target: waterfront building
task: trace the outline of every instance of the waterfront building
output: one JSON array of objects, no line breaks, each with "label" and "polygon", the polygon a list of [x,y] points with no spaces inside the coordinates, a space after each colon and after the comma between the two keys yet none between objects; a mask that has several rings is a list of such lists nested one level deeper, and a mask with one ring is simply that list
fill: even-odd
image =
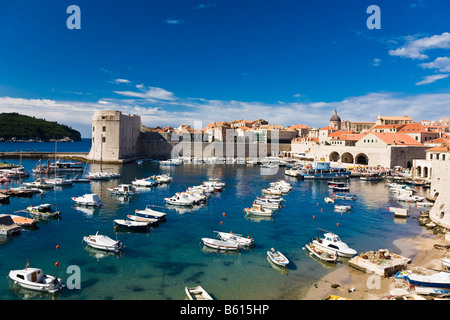
[{"label": "waterfront building", "polygon": [[411,117],[405,115],[405,116],[396,117],[394,116],[382,116],[378,115],[376,119],[376,125],[382,125],[399,124],[403,124],[414,123],[414,122]]}]

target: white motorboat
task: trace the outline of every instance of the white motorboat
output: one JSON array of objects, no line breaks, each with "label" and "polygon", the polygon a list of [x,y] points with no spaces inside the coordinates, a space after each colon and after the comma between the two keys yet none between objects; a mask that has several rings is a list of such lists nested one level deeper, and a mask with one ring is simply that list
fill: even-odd
[{"label": "white motorboat", "polygon": [[156,177],[156,181],[159,183],[169,183],[173,181],[173,178],[169,176],[171,175],[167,173],[168,174],[164,174],[158,175]]},{"label": "white motorboat", "polygon": [[136,179],[131,182],[131,183],[133,186],[144,187],[152,187],[157,185],[159,183],[150,177],[147,178],[137,179]]},{"label": "white motorboat", "polygon": [[189,198],[187,195],[175,195],[175,196],[164,198],[164,199],[168,205],[169,204],[180,206],[192,206],[194,203],[194,201],[190,199]]},{"label": "white motorboat", "polygon": [[34,182],[24,182],[23,184],[26,186],[42,189],[53,189],[55,185],[48,183],[45,179],[41,178],[37,178]]},{"label": "white motorboat", "polygon": [[342,241],[339,236],[330,232],[325,233],[323,238],[316,237],[312,242],[317,246],[336,253],[339,257],[346,257],[350,258],[357,254],[356,250],[349,248],[347,244]]},{"label": "white motorboat", "polygon": [[411,202],[422,202],[425,198],[425,197],[413,195],[408,195],[404,196],[400,196],[396,199],[400,201]]},{"label": "white motorboat", "polygon": [[120,241],[114,240],[104,235],[99,235],[98,232],[94,235],[91,235],[83,237],[83,241],[89,246],[97,249],[115,252],[118,252],[124,248],[124,246]]},{"label": "white motorboat", "polygon": [[132,189],[132,185],[130,184],[120,184],[116,187],[112,187],[108,188],[111,194],[116,195],[123,195],[130,196],[136,194],[136,192]]},{"label": "white motorboat", "polygon": [[235,251],[239,250],[239,245],[235,242],[221,240],[210,238],[203,238],[201,239],[205,246],[207,246],[214,249],[231,251]]},{"label": "white motorboat", "polygon": [[85,195],[77,197],[72,197],[72,200],[75,201],[76,204],[88,206],[102,206],[102,203],[98,195],[96,194],[85,194]]},{"label": "white motorboat", "polygon": [[268,189],[263,189],[262,192],[264,195],[271,195],[282,196],[282,190],[273,188],[266,188]]},{"label": "white motorboat", "polygon": [[47,183],[52,184],[55,186],[71,186],[73,184],[72,179],[54,178],[52,179],[46,179]]},{"label": "white motorboat", "polygon": [[249,247],[253,245],[254,241],[254,239],[249,237],[242,237],[242,235],[231,233],[233,232],[228,233],[224,232],[215,231],[218,235],[218,237],[222,240],[230,242],[234,242],[237,243],[239,247]]},{"label": "white motorboat", "polygon": [[61,279],[53,276],[44,274],[42,270],[38,268],[27,268],[20,270],[11,270],[8,275],[11,280],[15,283],[25,288],[38,291],[42,291],[50,293],[55,293],[61,290],[64,286]]},{"label": "white motorboat", "polygon": [[325,202],[330,203],[334,203],[334,199],[329,197],[325,197],[324,200]]},{"label": "white motorboat", "polygon": [[141,217],[143,216],[135,215],[127,215],[127,219],[134,221],[143,222],[147,222],[151,224],[158,224],[159,222],[159,220],[155,218]]},{"label": "white motorboat", "polygon": [[189,299],[190,300],[213,300],[213,299],[201,286],[197,286],[195,287],[185,287],[185,291],[187,296]]},{"label": "white motorboat", "polygon": [[299,168],[293,168],[285,170],[285,175],[293,177],[296,177],[300,175],[301,171],[301,169]]},{"label": "white motorboat", "polygon": [[35,193],[43,193],[43,190],[38,188],[36,188],[29,186],[18,186],[20,187],[10,188],[11,191],[21,192],[22,191]]},{"label": "white motorboat", "polygon": [[281,206],[281,202],[276,200],[277,199],[259,198],[259,197],[253,201],[255,202],[253,203],[260,205],[265,208],[273,209],[278,210]]},{"label": "white motorboat", "polygon": [[444,271],[430,275],[424,275],[412,273],[412,274],[405,276],[405,279],[412,285],[423,287],[446,288],[450,288],[450,273],[445,271]]},{"label": "white motorboat", "polygon": [[279,251],[275,251],[274,247],[273,249],[272,247],[270,251],[267,251],[267,256],[269,257],[270,261],[277,265],[278,266],[283,267],[287,267],[288,263],[289,265],[289,260]]},{"label": "white motorboat", "polygon": [[111,179],[111,175],[105,172],[89,172],[88,174],[88,178],[91,180],[107,180]]},{"label": "white motorboat", "polygon": [[42,204],[35,206],[31,205],[25,209],[30,212],[31,215],[36,216],[40,218],[58,218],[62,211],[58,211],[53,209],[54,205],[50,204]]},{"label": "white motorboat", "polygon": [[335,205],[334,208],[335,211],[349,211],[351,210],[351,206],[349,205]]},{"label": "white motorboat", "polygon": [[251,208],[245,208],[244,211],[248,214],[258,215],[263,216],[272,216],[275,211],[275,210],[267,208],[265,208],[260,205],[254,203]]},{"label": "white motorboat", "polygon": [[155,206],[151,205],[147,205],[145,209],[143,210],[136,210],[135,213],[137,215],[148,218],[154,218],[160,220],[165,220],[166,218],[166,213],[153,210],[152,208]]},{"label": "white motorboat", "polygon": [[116,225],[117,226],[128,229],[133,230],[148,230],[150,226],[150,223],[147,221],[137,221],[122,219],[115,219],[114,222]]}]

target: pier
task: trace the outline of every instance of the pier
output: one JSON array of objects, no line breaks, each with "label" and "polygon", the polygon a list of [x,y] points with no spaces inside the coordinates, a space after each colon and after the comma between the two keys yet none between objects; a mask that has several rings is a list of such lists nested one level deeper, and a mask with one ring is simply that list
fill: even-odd
[{"label": "pier", "polygon": [[89,162],[88,157],[89,153],[81,152],[65,153],[45,152],[25,152],[0,152],[0,158],[7,159],[18,159],[22,158],[29,159],[56,159],[54,158],[60,159]]}]

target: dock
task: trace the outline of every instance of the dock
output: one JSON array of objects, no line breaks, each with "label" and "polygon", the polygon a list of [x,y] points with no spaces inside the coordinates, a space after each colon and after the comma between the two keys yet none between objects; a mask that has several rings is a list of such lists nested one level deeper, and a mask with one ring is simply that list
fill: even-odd
[{"label": "dock", "polygon": [[399,271],[406,269],[407,265],[411,263],[412,260],[409,258],[401,256],[397,254],[391,253],[387,250],[383,249],[380,249],[376,252],[370,251],[356,256],[349,260],[348,265],[354,268],[367,273],[376,274],[383,277],[388,277],[395,274]]}]

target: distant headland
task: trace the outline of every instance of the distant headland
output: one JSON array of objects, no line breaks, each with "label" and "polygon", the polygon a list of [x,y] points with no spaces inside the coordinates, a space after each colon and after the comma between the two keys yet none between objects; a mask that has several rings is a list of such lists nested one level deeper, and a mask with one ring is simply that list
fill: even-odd
[{"label": "distant headland", "polygon": [[24,115],[17,113],[0,113],[0,141],[10,142],[25,141],[39,142],[40,141],[81,141],[81,136],[80,132],[62,124]]}]

